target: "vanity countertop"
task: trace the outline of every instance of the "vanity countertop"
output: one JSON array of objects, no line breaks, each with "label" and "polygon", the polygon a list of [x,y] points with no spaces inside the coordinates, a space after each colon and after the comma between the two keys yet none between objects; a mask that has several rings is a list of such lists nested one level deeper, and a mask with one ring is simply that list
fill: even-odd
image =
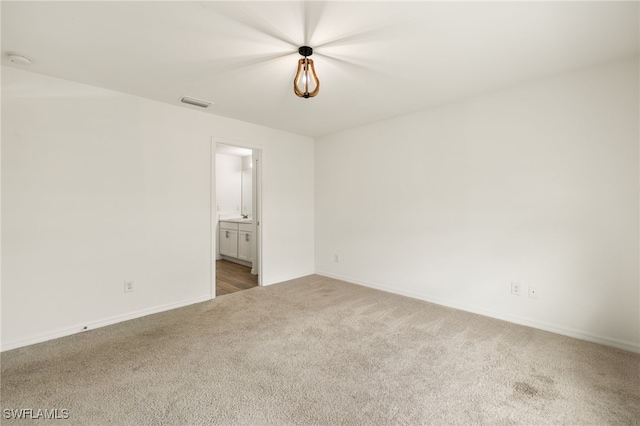
[{"label": "vanity countertop", "polygon": [[252,219],[238,218],[227,218],[225,219],[220,219],[221,222],[244,223],[242,224],[252,224]]}]

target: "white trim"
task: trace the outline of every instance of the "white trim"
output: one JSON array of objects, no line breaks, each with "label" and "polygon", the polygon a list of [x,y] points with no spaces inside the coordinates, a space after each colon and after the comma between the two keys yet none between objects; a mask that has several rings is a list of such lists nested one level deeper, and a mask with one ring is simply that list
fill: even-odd
[{"label": "white trim", "polygon": [[254,165],[254,169],[252,179],[253,186],[252,203],[252,215],[254,218],[253,225],[253,229],[255,245],[253,249],[253,263],[251,273],[258,275],[258,285],[263,286],[263,276],[262,237],[262,219],[263,221],[262,209],[262,149],[252,148],[252,160]]},{"label": "white trim", "polygon": [[158,306],[112,317],[92,322],[79,324],[74,326],[57,329],[28,338],[10,341],[2,345],[1,351],[5,351],[71,335],[98,328],[154,314],[202,302],[211,300],[210,294],[174,303]]},{"label": "white trim", "polygon": [[216,299],[216,261],[218,256],[216,252],[216,236],[218,220],[218,210],[216,206],[216,199],[214,195],[216,188],[216,160],[215,143],[213,140],[209,145],[209,229],[211,237],[209,243],[209,259],[214,259],[209,266],[209,299]]},{"label": "white trim", "polygon": [[242,141],[226,138],[212,136],[211,140],[210,161],[211,165],[210,169],[211,173],[210,179],[211,183],[210,191],[211,203],[210,211],[211,235],[211,240],[210,244],[211,248],[211,274],[210,290],[213,297],[210,298],[215,298],[216,264],[217,249],[216,244],[218,222],[217,205],[215,193],[215,178],[216,148],[217,144],[229,145],[244,148],[251,149],[254,163],[259,162],[254,170],[253,177],[255,180],[254,190],[253,217],[255,241],[257,246],[256,251],[256,255],[253,260],[253,265],[257,264],[258,274],[258,285],[263,287],[262,246],[262,154],[263,144]]},{"label": "white trim", "polygon": [[497,319],[554,333],[574,338],[604,345],[636,353],[640,353],[640,344],[635,342],[601,336],[592,334],[569,328],[546,323],[516,316],[506,315],[476,307],[456,303],[405,290],[393,288],[376,283],[368,282],[349,277],[317,270],[315,274],[363,286],[428,302]]}]

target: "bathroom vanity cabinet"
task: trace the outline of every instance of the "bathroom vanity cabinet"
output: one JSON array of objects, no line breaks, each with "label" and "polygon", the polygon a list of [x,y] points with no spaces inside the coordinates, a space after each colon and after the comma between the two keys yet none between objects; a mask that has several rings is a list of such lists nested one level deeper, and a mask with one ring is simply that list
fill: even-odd
[{"label": "bathroom vanity cabinet", "polygon": [[252,263],[252,243],[253,237],[252,232],[253,226],[251,222],[244,222],[240,223],[231,221],[220,221],[219,232],[219,242],[220,254],[229,258],[232,260],[236,259],[245,262]]}]

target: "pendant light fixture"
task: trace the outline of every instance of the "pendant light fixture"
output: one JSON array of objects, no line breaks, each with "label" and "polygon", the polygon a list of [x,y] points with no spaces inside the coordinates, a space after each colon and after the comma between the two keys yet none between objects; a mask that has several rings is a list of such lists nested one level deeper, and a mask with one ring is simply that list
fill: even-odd
[{"label": "pendant light fixture", "polygon": [[294,92],[299,97],[306,98],[315,97],[319,91],[319,81],[315,72],[313,60],[308,58],[313,53],[313,49],[308,46],[303,46],[298,49],[300,55],[304,56],[304,58],[299,60],[297,73],[294,80]]}]

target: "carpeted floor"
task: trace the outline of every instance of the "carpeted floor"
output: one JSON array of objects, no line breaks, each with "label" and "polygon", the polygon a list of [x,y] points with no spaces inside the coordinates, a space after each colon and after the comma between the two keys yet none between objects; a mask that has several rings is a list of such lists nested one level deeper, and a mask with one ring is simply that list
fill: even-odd
[{"label": "carpeted floor", "polygon": [[318,276],[309,277],[227,295],[216,300],[2,353],[1,406],[3,410],[2,424],[41,424],[47,421],[6,420],[5,409],[29,408],[68,410],[68,420],[55,420],[55,424],[108,425],[184,424],[303,425],[474,424],[499,425],[522,424],[625,425],[640,424],[640,355],[451,309]]}]

